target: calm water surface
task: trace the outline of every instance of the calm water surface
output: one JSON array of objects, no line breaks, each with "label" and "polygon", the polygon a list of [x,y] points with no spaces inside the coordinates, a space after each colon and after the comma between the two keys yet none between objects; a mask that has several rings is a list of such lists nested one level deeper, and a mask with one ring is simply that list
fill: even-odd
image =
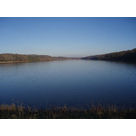
[{"label": "calm water surface", "polygon": [[8,104],[12,103],[29,105],[39,107],[58,106],[63,105],[83,107],[92,104],[112,104],[121,105],[132,106],[136,107],[136,65],[117,63],[113,62],[99,61],[72,60],[66,61],[62,61],[42,62],[35,63],[13,64],[0,64],[0,104]]}]

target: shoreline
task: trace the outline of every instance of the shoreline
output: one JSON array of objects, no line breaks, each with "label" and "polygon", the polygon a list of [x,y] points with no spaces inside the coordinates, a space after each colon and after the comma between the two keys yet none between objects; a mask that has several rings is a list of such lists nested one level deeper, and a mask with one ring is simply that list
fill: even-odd
[{"label": "shoreline", "polygon": [[1,62],[0,60],[0,64],[8,64],[21,63],[26,63],[28,62],[22,61],[7,61]]},{"label": "shoreline", "polygon": [[42,62],[46,62],[55,61],[59,61],[70,60],[74,60],[72,59],[53,59],[55,60],[51,60],[37,61],[3,61],[5,62],[0,61],[0,64],[10,64],[23,63],[29,63]]}]

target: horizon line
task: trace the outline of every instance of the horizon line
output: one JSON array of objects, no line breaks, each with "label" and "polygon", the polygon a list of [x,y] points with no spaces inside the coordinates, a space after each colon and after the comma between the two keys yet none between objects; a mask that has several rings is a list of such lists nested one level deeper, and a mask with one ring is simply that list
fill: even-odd
[{"label": "horizon line", "polygon": [[[56,56],[45,54],[33,54],[29,53],[31,54],[19,53],[11,53],[7,52],[9,53],[0,53],[0,55],[8,54],[19,55],[32,55],[43,56],[41,55],[45,56],[54,57],[59,57],[72,58],[78,58],[87,57],[88,55],[84,56],[79,56],[81,57],[77,56],[79,57],[71,56],[67,57],[69,56],[61,56],[63,55],[59,56],[61,55]],[[89,56],[103,55],[111,53],[115,53],[124,51],[128,51],[136,49],[136,48],[132,48],[134,49],[123,50],[110,52],[102,54],[89,55]]]}]

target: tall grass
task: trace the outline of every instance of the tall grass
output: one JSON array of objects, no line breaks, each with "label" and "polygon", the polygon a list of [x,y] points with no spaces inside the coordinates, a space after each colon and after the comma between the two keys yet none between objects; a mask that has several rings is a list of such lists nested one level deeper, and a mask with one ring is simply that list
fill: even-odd
[{"label": "tall grass", "polygon": [[32,108],[28,106],[24,107],[25,106],[12,104],[10,105],[0,105],[0,118],[3,119],[135,119],[136,117],[136,109],[128,108],[130,109],[118,108],[116,106],[112,105],[108,107],[104,107],[100,105],[96,106],[92,106],[88,109],[71,108],[65,107],[67,106],[53,108],[51,109],[38,109]]}]

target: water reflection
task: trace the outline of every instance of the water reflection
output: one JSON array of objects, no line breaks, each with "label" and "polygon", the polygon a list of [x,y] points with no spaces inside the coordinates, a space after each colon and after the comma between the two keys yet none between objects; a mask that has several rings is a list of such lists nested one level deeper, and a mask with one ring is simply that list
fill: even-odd
[{"label": "water reflection", "polygon": [[104,104],[108,104],[131,105],[136,106],[136,65],[132,64],[119,63],[103,61],[97,61],[76,60],[62,61],[42,62],[32,63],[10,64],[0,64],[0,103],[12,103],[10,102],[19,103],[41,107],[47,107],[50,105],[60,105],[81,106],[99,103]]}]

